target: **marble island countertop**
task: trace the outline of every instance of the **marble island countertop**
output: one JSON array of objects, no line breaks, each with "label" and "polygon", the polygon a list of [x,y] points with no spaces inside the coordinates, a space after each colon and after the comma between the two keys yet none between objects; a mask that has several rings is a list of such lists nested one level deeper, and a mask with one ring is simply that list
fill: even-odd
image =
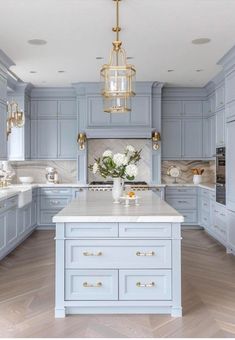
[{"label": "marble island countertop", "polygon": [[140,204],[137,206],[133,204],[127,207],[123,204],[114,204],[110,192],[96,192],[84,191],[79,197],[78,199],[74,200],[66,207],[53,217],[53,222],[60,223],[91,222],[159,222],[180,223],[184,221],[184,217],[168,204],[157,196],[152,191],[147,191],[139,193],[140,200]]},{"label": "marble island countertop", "polygon": [[[48,187],[59,187],[64,188],[62,187],[81,188],[88,188],[90,184],[76,183],[61,183],[57,184],[39,183],[32,183],[34,184],[27,185],[13,184],[10,186],[6,188],[0,188],[0,201],[14,196],[18,194],[24,190],[25,188],[29,189]],[[192,184],[188,183],[187,184],[175,183],[177,184],[169,183],[164,183],[157,185],[153,184],[149,184],[150,189],[151,188],[158,188],[162,187],[164,188],[168,186],[176,186],[199,187],[210,190],[215,191],[215,184],[209,183],[204,183],[197,185]]]}]

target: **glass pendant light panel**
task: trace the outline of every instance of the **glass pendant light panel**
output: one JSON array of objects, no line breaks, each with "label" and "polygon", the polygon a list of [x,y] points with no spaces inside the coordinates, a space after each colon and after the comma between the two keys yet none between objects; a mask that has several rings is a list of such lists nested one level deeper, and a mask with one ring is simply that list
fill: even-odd
[{"label": "glass pendant light panel", "polygon": [[111,96],[113,97],[103,97],[104,108],[104,112],[111,113],[123,113],[130,112],[131,110],[131,97],[127,97],[123,96],[124,97],[116,96],[117,97]]}]

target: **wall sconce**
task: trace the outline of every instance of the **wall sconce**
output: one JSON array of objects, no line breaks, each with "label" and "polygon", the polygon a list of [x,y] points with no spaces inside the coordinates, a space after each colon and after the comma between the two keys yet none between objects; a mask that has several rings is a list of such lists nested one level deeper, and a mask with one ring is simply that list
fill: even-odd
[{"label": "wall sconce", "polygon": [[18,103],[14,101],[10,102],[12,103],[7,102],[7,139],[9,135],[10,134],[13,127],[17,127],[20,128],[24,126],[25,122],[25,116],[23,111],[18,109]]},{"label": "wall sconce", "polygon": [[159,142],[161,141],[161,137],[160,132],[158,132],[154,131],[152,134],[152,144],[153,142],[152,146],[154,150],[159,150],[160,146]]},{"label": "wall sconce", "polygon": [[85,148],[85,144],[87,140],[86,134],[84,133],[79,133],[77,139],[77,143],[79,144],[79,148],[80,150],[84,150]]}]

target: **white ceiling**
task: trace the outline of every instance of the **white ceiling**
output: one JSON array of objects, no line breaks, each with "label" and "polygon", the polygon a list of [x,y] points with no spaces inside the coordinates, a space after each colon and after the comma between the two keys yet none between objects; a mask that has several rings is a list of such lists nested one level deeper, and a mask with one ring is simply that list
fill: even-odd
[{"label": "white ceiling", "polygon": [[[0,0],[0,48],[17,64],[10,69],[23,80],[38,86],[67,86],[73,82],[86,81],[99,81],[99,70],[101,65],[108,60],[109,52],[114,35],[110,30],[115,22],[115,8],[112,0]],[[155,80],[166,82],[170,85],[191,86],[204,86],[221,68],[215,64],[235,43],[235,0],[124,0],[120,3],[121,25],[122,29],[121,36],[123,43],[128,55],[135,58],[131,61],[137,67],[137,80]],[[37,38],[48,40],[48,44],[43,46],[36,46],[28,45],[27,40]],[[211,39],[211,43],[204,45],[192,45],[192,39],[206,37]],[[103,56],[105,60],[96,60],[96,56]],[[37,74],[31,74],[30,70],[36,70]],[[58,74],[58,70],[64,70],[67,72]],[[174,72],[168,73],[167,69],[174,69]],[[203,69],[203,72],[195,72],[196,69]]]}]

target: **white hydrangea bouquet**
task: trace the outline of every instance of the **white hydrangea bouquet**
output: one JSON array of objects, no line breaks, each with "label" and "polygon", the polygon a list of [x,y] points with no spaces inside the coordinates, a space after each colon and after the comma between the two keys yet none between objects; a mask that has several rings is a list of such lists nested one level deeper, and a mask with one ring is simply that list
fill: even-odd
[{"label": "white hydrangea bouquet", "polygon": [[126,179],[129,180],[133,180],[137,177],[138,171],[137,164],[141,158],[140,155],[142,150],[138,151],[131,145],[127,145],[127,146],[123,153],[117,153],[113,154],[112,150],[106,150],[101,157],[95,159],[95,163],[89,166],[89,168],[94,174],[99,173],[103,178],[112,177],[113,181],[113,185],[112,194],[114,203],[120,203],[120,197],[122,196],[123,188],[122,181]]},{"label": "white hydrangea bouquet", "polygon": [[89,168],[94,174],[99,173],[102,177],[106,178],[108,177],[126,179],[130,180],[134,180],[138,173],[137,164],[141,158],[140,156],[141,150],[137,152],[132,145],[127,145],[124,153],[117,153],[113,154],[112,150],[106,150],[101,157],[95,159],[95,163],[93,165],[89,165]]}]

